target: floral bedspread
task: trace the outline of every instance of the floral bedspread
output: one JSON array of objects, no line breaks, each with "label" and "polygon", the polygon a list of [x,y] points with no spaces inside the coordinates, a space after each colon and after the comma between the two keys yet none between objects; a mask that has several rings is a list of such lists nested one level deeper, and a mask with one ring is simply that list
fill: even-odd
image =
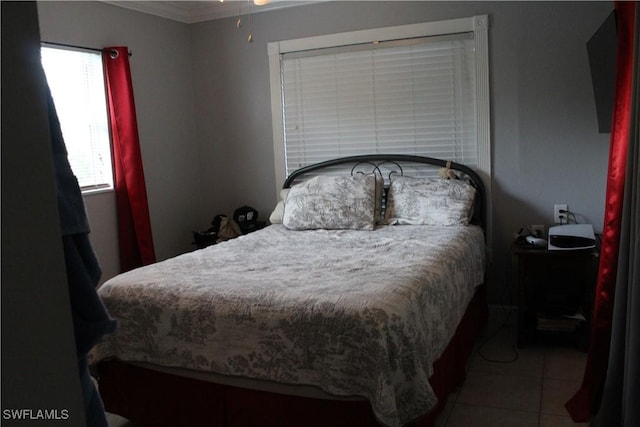
[{"label": "floral bedspread", "polygon": [[336,230],[292,231],[277,224],[262,230],[213,246],[122,274],[106,282],[99,291],[110,313],[118,322],[117,332],[106,337],[93,351],[92,361],[113,357],[126,360],[295,384],[315,385],[334,395],[366,397],[379,421],[388,426],[402,425],[427,412],[436,404],[436,398],[428,382],[433,363],[441,353],[455,330],[477,285],[482,283],[484,274],[484,240],[481,230],[474,226],[381,226],[372,231]]}]

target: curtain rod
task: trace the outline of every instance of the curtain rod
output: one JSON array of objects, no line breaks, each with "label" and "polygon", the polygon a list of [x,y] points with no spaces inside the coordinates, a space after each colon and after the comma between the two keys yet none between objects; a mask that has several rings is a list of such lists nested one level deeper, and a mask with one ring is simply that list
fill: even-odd
[{"label": "curtain rod", "polygon": [[[95,48],[82,46],[69,44],[61,43],[54,42],[42,41],[43,44],[55,46],[65,47],[79,49],[93,51],[97,52],[101,52],[105,49],[101,49]],[[132,56],[132,52],[128,50],[128,56]]]}]

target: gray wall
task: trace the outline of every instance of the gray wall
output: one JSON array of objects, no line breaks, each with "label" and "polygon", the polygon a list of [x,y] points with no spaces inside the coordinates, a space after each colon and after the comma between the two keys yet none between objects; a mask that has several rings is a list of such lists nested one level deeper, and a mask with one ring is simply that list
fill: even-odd
[{"label": "gray wall", "polygon": [[[195,132],[194,105],[194,86],[192,82],[192,68],[190,30],[188,25],[97,2],[47,2],[38,2],[39,16],[42,40],[98,48],[115,45],[128,46],[133,54],[130,59],[139,130],[155,249],[158,259],[164,259],[192,249],[190,231],[201,227],[198,204],[200,200],[200,174]],[[92,226],[91,240],[103,269],[103,281],[119,272],[117,237],[117,223],[115,217],[115,196],[113,192],[85,196],[85,202]]]},{"label": "gray wall", "polygon": [[611,2],[331,2],[253,15],[254,44],[246,43],[246,30],[236,31],[232,18],[193,25],[194,83],[200,95],[196,101],[197,135],[203,156],[213,167],[203,169],[203,186],[212,190],[212,196],[205,204],[204,209],[227,211],[246,202],[266,214],[275,203],[274,178],[270,115],[267,42],[338,32],[486,14],[490,15],[490,71],[493,183],[493,235],[490,296],[493,302],[499,301],[507,275],[508,248],[513,234],[523,225],[552,223],[553,204],[566,202],[582,222],[591,222],[598,231],[602,228],[609,137],[598,133],[585,43],[614,7]]},{"label": "gray wall", "polygon": [[2,410],[56,410],[63,420],[20,421],[2,416],[2,426],[48,425],[85,426],[85,418],[79,380],[65,266],[56,196],[43,72],[39,64],[39,41],[37,13],[34,2],[2,2],[2,168],[2,309]]},{"label": "gray wall", "polygon": [[[112,43],[129,45],[134,52],[132,67],[154,236],[160,259],[189,249],[189,230],[205,227],[214,213],[229,213],[244,203],[256,207],[265,219],[276,202],[267,49],[268,42],[330,33],[462,17],[487,13],[490,17],[490,63],[493,188],[493,238],[490,274],[492,301],[497,302],[507,274],[508,247],[513,233],[523,225],[550,224],[555,203],[566,203],[582,222],[591,222],[598,231],[602,228],[609,137],[598,133],[585,43],[613,8],[612,2],[327,2],[252,15],[254,44],[246,43],[247,27],[237,31],[232,18],[186,25],[98,3],[39,3],[43,39],[93,46]],[[98,221],[89,207],[94,224]]]}]

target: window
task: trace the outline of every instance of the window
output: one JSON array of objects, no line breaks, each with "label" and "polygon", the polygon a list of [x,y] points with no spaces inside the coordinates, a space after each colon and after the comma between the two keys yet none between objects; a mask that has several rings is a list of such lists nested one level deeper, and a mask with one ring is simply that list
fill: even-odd
[{"label": "window", "polygon": [[68,154],[69,162],[83,193],[113,188],[113,180],[106,96],[102,60],[100,52],[73,50],[42,46],[41,51],[42,63],[56,108]]},{"label": "window", "polygon": [[[374,153],[413,154],[452,160],[474,167],[484,177],[490,176],[489,135],[487,16],[361,31],[270,43],[269,47],[276,170],[276,184],[281,184],[286,176],[297,168],[320,161],[343,156]],[[491,180],[485,179],[487,187]]]},{"label": "window", "polygon": [[475,119],[474,43],[468,32],[450,37],[420,38],[397,42],[387,42],[354,46],[346,52],[328,53],[324,50],[305,52],[303,56],[285,54],[282,58],[284,137],[287,175],[295,169],[330,158],[376,152],[421,155],[454,160],[477,167]]}]

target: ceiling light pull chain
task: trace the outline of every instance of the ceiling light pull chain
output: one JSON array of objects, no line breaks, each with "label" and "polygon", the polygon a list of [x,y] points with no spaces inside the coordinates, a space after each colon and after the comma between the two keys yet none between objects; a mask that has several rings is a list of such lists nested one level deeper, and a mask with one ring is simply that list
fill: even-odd
[{"label": "ceiling light pull chain", "polygon": [[242,27],[241,12],[241,6],[242,2],[240,1],[237,2],[238,5],[238,9],[236,21],[236,26],[237,28],[241,28]]},{"label": "ceiling light pull chain", "polygon": [[[247,40],[249,43],[253,43],[254,39],[253,40],[252,23],[251,4],[252,0],[246,0],[247,4],[247,12],[248,18],[249,32]],[[241,28],[243,24],[242,19],[242,9],[241,7],[243,2],[240,0],[237,1],[238,7],[237,17],[235,23],[237,28]],[[263,5],[267,4],[271,0],[253,0],[254,5]],[[219,0],[222,2],[223,0]]]},{"label": "ceiling light pull chain", "polygon": [[247,0],[248,13],[249,27],[249,34],[247,40],[249,43],[253,43],[252,26],[251,7],[251,0]]}]

